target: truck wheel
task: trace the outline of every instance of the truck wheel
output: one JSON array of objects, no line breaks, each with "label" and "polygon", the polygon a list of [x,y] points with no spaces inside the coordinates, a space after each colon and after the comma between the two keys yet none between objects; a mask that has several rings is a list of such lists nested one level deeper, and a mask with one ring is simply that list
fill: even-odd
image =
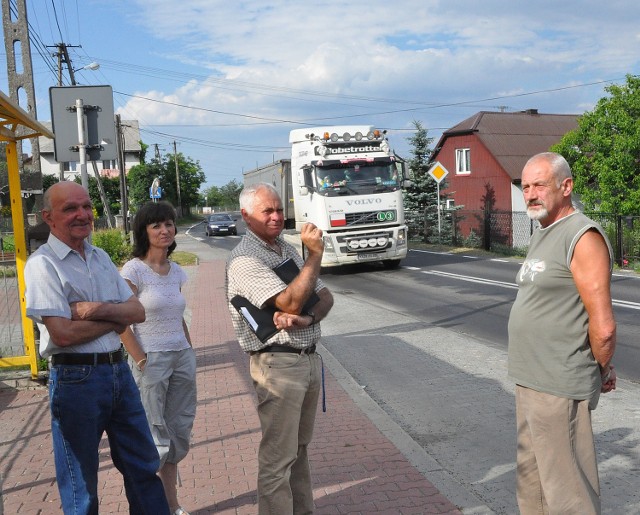
[{"label": "truck wheel", "polygon": [[399,267],[401,260],[397,259],[395,260],[386,260],[382,262],[385,269],[389,270],[391,269],[395,269]]}]

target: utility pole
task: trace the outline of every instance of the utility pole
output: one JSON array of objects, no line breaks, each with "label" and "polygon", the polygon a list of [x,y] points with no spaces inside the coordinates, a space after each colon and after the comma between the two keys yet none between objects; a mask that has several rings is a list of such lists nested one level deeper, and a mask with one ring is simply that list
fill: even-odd
[{"label": "utility pole", "polygon": [[126,142],[121,121],[121,116],[116,113],[116,134],[118,149],[118,167],[120,171],[120,185],[121,207],[121,214],[123,217],[123,227],[126,235],[129,231],[129,226],[128,213],[129,209],[128,204],[128,196],[126,179],[126,175],[124,154]]},{"label": "utility pole", "polygon": [[182,217],[181,192],[178,161],[176,145],[175,139],[173,143],[174,149],[174,157],[176,177],[177,191],[178,208],[178,212]]},{"label": "utility pole", "polygon": [[[26,0],[14,0],[18,16],[13,17],[11,13],[10,0],[2,0],[2,20],[7,61],[7,69],[10,98],[36,120],[37,116],[29,35],[26,4]],[[40,161],[40,153],[38,137],[29,139],[31,147],[33,176],[27,184],[22,184],[21,189],[43,191]],[[20,168],[23,168],[23,156],[22,141],[17,141],[17,156]],[[35,204],[32,211],[39,213],[42,207],[42,194],[35,194]],[[20,92],[25,92],[27,105],[20,105]],[[20,50],[20,55],[16,55],[16,49]]]},{"label": "utility pole", "polygon": [[58,85],[63,87],[62,78],[62,71],[63,65],[64,63],[67,67],[72,85],[76,85],[75,74],[68,52],[68,48],[78,48],[80,45],[69,45],[62,42],[55,45],[58,51],[52,55],[58,58]]}]

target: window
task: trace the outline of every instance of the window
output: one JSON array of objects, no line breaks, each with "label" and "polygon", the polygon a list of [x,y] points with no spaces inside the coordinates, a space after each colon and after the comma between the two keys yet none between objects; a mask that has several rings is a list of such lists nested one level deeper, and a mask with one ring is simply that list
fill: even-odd
[{"label": "window", "polygon": [[71,162],[64,162],[63,165],[63,171],[71,172],[75,172],[76,170],[77,162],[73,161]]},{"label": "window", "polygon": [[109,169],[117,169],[117,165],[116,160],[103,160],[102,165],[102,166],[104,170]]},{"label": "window", "polygon": [[446,208],[444,209],[450,210],[455,208],[455,200],[453,199],[446,199]]},{"label": "window", "polygon": [[471,173],[470,162],[470,149],[467,148],[463,149],[456,149],[456,174],[467,174]]}]

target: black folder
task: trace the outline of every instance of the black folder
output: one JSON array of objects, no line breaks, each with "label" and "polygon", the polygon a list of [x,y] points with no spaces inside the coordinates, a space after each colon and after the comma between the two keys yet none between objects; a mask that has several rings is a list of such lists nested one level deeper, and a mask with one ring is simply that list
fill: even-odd
[{"label": "black folder", "polygon": [[[282,262],[273,269],[280,279],[288,285],[298,275],[300,271],[294,260],[291,257]],[[311,295],[303,307],[302,313],[308,313],[311,309],[320,299],[314,290]]]},{"label": "black folder", "polygon": [[236,295],[230,301],[263,344],[279,331],[273,322],[273,318],[276,308],[272,306],[267,306],[261,309],[254,305],[244,297]]},{"label": "black folder", "polygon": [[[261,309],[254,305],[244,297],[236,295],[230,301],[259,339],[264,343],[278,332],[278,330],[273,322],[273,317],[276,310],[275,306],[266,306]],[[294,260],[290,258],[288,258],[274,268],[274,271],[282,281],[288,284],[298,275],[299,269]],[[311,309],[321,298],[313,291],[311,295],[303,307],[302,313],[308,313]]]}]

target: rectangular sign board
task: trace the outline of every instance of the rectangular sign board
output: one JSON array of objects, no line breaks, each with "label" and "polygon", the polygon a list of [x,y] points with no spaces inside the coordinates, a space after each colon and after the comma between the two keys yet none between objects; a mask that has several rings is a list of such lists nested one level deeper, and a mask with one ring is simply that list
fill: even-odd
[{"label": "rectangular sign board", "polygon": [[91,161],[110,160],[117,160],[116,136],[113,99],[113,94],[111,86],[66,86],[49,88],[53,131],[55,135],[54,144],[54,153],[56,162],[79,162],[79,155],[77,148],[79,143],[78,124],[76,105],[78,99],[83,100],[84,108],[85,144],[87,148],[87,160]]}]

